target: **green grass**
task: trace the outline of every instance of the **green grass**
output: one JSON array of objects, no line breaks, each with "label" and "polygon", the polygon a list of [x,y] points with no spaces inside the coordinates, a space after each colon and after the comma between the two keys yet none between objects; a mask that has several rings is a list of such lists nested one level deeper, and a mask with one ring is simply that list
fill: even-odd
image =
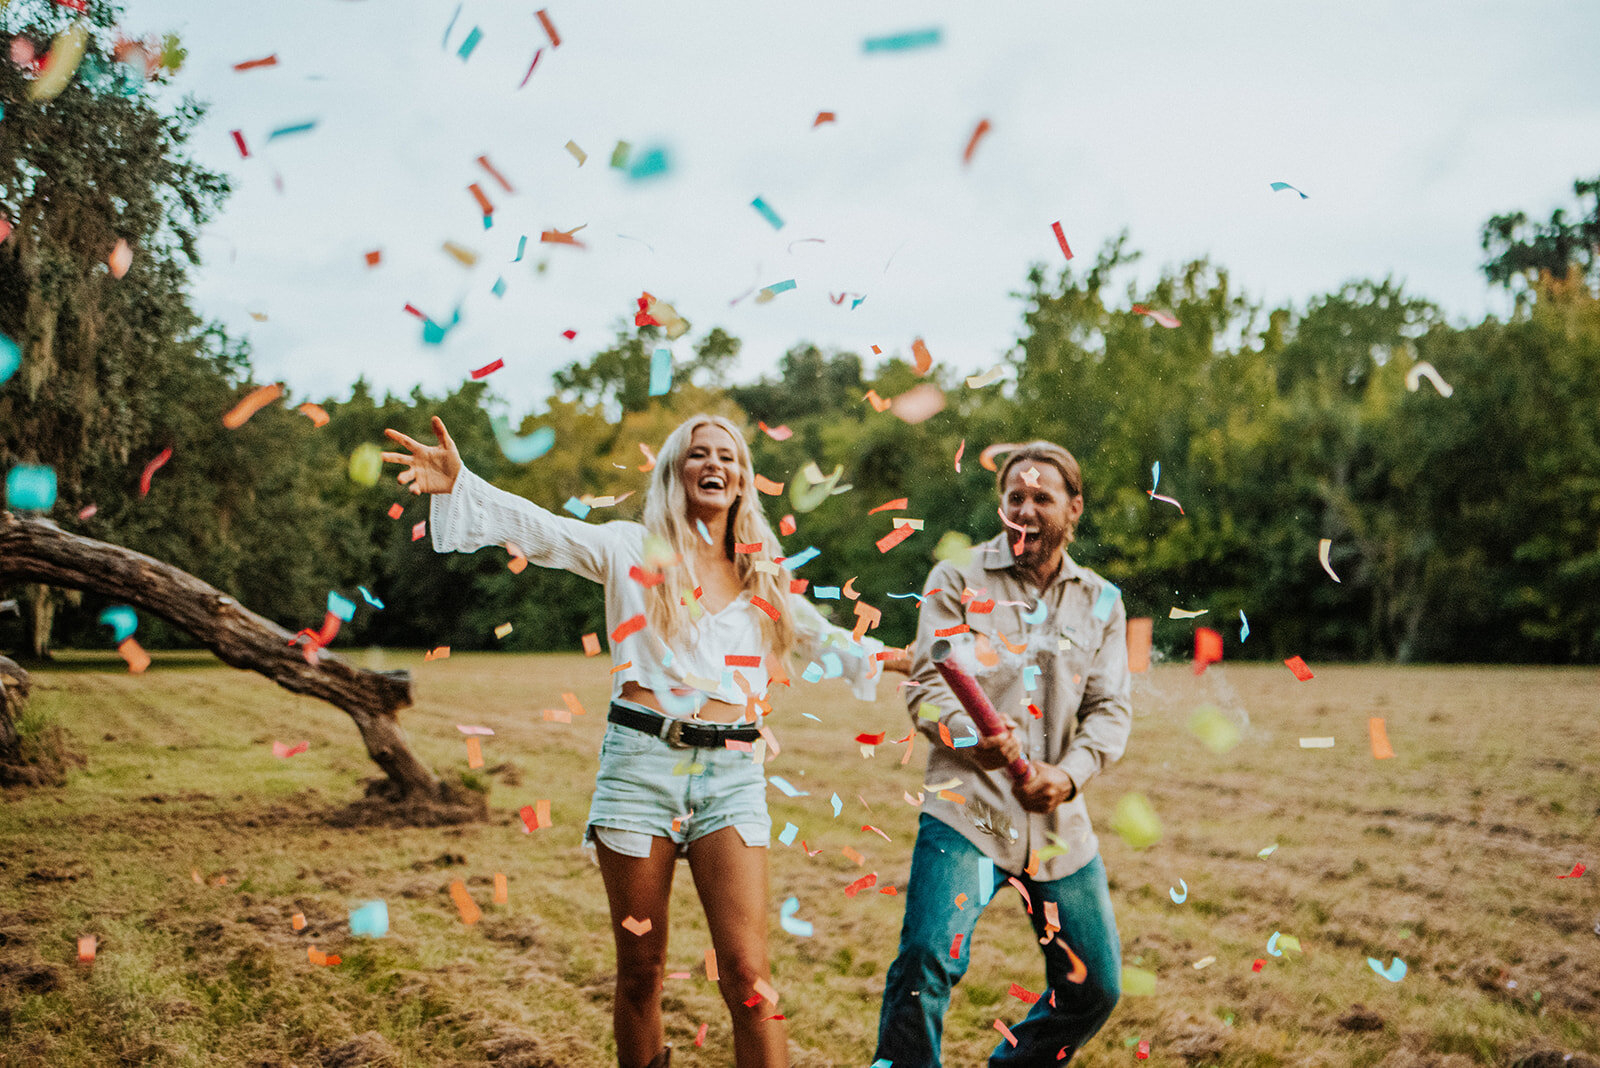
[{"label": "green grass", "polygon": [[[16,1064],[299,1065],[358,1062],[352,1040],[393,1051],[393,1064],[610,1065],[611,949],[599,874],[579,846],[609,683],[604,662],[575,656],[459,655],[441,662],[377,651],[356,656],[370,666],[412,668],[419,706],[403,716],[414,749],[442,775],[489,790],[489,822],[449,829],[339,828],[328,821],[376,773],[346,716],[249,675],[191,657],[159,657],[145,677],[128,676],[114,657],[84,654],[36,674],[30,730],[59,723],[88,760],[59,788],[9,791],[0,812],[0,1059]],[[1089,787],[1127,961],[1159,975],[1156,995],[1125,1000],[1076,1065],[1133,1065],[1136,1040],[1151,1040],[1151,1065],[1501,1065],[1530,1050],[1600,1050],[1599,734],[1593,670],[1328,667],[1302,685],[1279,666],[1219,665],[1198,679],[1180,665],[1137,678],[1135,729],[1126,759]],[[909,767],[892,744],[863,760],[853,735],[884,730],[900,738],[909,722],[891,696],[865,706],[833,684],[780,695],[774,720],[784,751],[770,769],[812,793],[794,800],[770,791],[776,827],[791,819],[819,855],[773,846],[773,962],[796,1065],[868,1065],[883,977],[893,956],[904,897],[841,891],[866,870],[904,889],[916,813],[901,794],[918,790],[925,751],[920,737]],[[946,1064],[980,1064],[997,1038],[992,1022],[1024,1015],[1008,986],[1042,987],[1042,963],[1016,894],[1004,889],[982,919],[946,1025]],[[662,1003],[679,1065],[731,1065],[727,1016],[699,961],[710,943],[686,865],[674,888],[669,972]],[[1164,838],[1136,853],[1105,830],[1118,796],[1144,792],[1164,822]],[[1249,719],[1238,747],[1216,757],[1186,734],[1189,712],[1207,701]],[[392,933],[381,941],[350,938],[347,911],[372,897],[388,902]],[[485,769],[468,773],[458,722],[493,725]],[[776,903],[794,894],[817,935],[797,940],[776,925]],[[446,889],[461,877],[485,912],[476,928],[463,927]],[[1366,741],[1367,716],[1385,716],[1397,758],[1374,762]],[[527,836],[516,809],[548,797],[556,825]],[[590,713],[568,726],[541,719],[570,689]],[[1365,959],[1402,957],[1411,970],[1398,985],[1374,976]],[[1273,930],[1299,937],[1305,953],[1273,959],[1264,948]],[[75,963],[76,939],[86,932],[101,938],[93,966]],[[1357,1004],[1378,1017],[1376,1031],[1340,1026]],[[276,761],[272,740],[311,742],[307,754]],[[510,904],[490,904],[493,873],[508,875]],[[335,968],[310,965],[309,944],[343,957]],[[1300,750],[1304,735],[1336,736],[1333,750]],[[1182,877],[1190,892],[1181,906],[1167,896]],[[1579,860],[1597,871],[1558,881]],[[836,821],[827,800],[836,791],[847,807]],[[700,1023],[710,1025],[705,1049],[691,1046]],[[847,845],[866,855],[864,869],[840,853]]]}]

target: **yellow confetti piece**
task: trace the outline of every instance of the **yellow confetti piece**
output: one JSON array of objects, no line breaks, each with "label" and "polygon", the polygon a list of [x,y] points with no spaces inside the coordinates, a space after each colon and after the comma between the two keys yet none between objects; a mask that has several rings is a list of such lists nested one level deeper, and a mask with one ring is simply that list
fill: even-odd
[{"label": "yellow confetti piece", "polygon": [[444,251],[464,266],[469,267],[475,266],[478,258],[476,253],[454,242],[446,241],[442,246]]},{"label": "yellow confetti piece", "polygon": [[1000,379],[1004,376],[1004,365],[998,365],[981,374],[976,376],[967,377],[965,381],[968,388],[982,388],[991,384]]},{"label": "yellow confetti piece", "polygon": [[565,145],[566,150],[576,159],[580,168],[586,161],[587,155],[574,141],[570,140]]},{"label": "yellow confetti piece", "polygon": [[1169,619],[1185,619],[1194,618],[1205,614],[1210,610],[1206,609],[1193,611],[1172,607],[1169,612]]},{"label": "yellow confetti piece", "polygon": [[51,101],[64,90],[78,67],[83,57],[89,34],[86,24],[80,21],[74,23],[56,35],[48,54],[46,62],[39,76],[27,89],[28,99],[37,102]]},{"label": "yellow confetti piece", "polygon": [[513,631],[513,626],[509,621],[496,627],[494,632],[497,639],[502,639]]}]

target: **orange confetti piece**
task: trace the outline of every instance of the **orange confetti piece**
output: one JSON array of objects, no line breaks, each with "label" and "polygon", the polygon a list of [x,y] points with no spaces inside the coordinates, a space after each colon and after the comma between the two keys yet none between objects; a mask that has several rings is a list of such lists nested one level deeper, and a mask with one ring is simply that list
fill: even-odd
[{"label": "orange confetti piece", "polygon": [[80,936],[77,941],[77,960],[81,963],[92,963],[96,957],[97,945],[97,935],[91,934]]},{"label": "orange confetti piece", "polygon": [[519,574],[527,568],[528,564],[527,559],[523,556],[518,555],[509,560],[507,566],[509,571],[514,574]]},{"label": "orange confetti piece", "polygon": [[544,29],[551,42],[551,47],[558,47],[561,43],[561,39],[559,35],[548,16],[546,10],[541,9],[536,12],[536,16]]},{"label": "orange confetti piece", "polygon": [[229,429],[237,429],[250,419],[256,412],[283,395],[283,384],[270,384],[258,388],[250,392],[222,417],[222,424]]},{"label": "orange confetti piece", "polygon": [[780,996],[774,987],[765,979],[757,978],[752,985],[762,999],[774,1005],[778,1004]]},{"label": "orange confetti piece", "polygon": [[596,656],[602,651],[596,633],[587,633],[582,636],[582,647],[586,656]]},{"label": "orange confetti piece", "polygon": [[1085,963],[1075,953],[1065,940],[1058,937],[1057,940],[1066,951],[1072,964],[1072,969],[1067,977],[1068,981],[1077,984],[1081,984],[1086,980],[1088,973]]},{"label": "orange confetti piece", "polygon": [[1395,756],[1387,736],[1385,720],[1381,717],[1369,717],[1369,729],[1372,751],[1375,759],[1389,759]]},{"label": "orange confetti piece", "polygon": [[760,667],[763,661],[762,657],[758,655],[743,655],[727,654],[725,658],[725,665],[733,667]]},{"label": "orange confetti piece", "polygon": [[961,461],[964,451],[966,443],[964,437],[960,443],[954,457],[954,469],[956,473],[961,473]]},{"label": "orange confetti piece", "polygon": [[613,675],[633,667],[633,662],[629,660],[612,668],[608,673]]},{"label": "orange confetti piece", "polygon": [[381,250],[373,250],[364,254],[364,258],[366,263],[369,268],[378,266],[381,262],[382,258],[382,254]]},{"label": "orange confetti piece", "polygon": [[478,768],[483,766],[484,760],[480,743],[478,737],[467,737],[465,741],[469,768]]},{"label": "orange confetti piece", "polygon": [[508,889],[507,878],[504,873],[496,872],[494,875],[493,904],[508,904]]},{"label": "orange confetti piece", "polygon": [[490,163],[486,155],[481,155],[475,160],[500,186],[507,193],[514,193],[514,189],[501,173]]},{"label": "orange confetti piece", "polygon": [[844,846],[841,850],[842,855],[858,865],[864,865],[865,861],[865,857],[857,851],[849,846]]},{"label": "orange confetti piece", "polygon": [[735,554],[743,554],[747,555],[758,554],[762,552],[764,548],[764,542],[748,543],[740,543],[736,542],[734,548]]},{"label": "orange confetti piece", "polygon": [[553,230],[546,230],[541,233],[540,241],[544,243],[554,243],[570,245],[579,248],[586,247],[573,236],[576,231],[568,232]]},{"label": "orange confetti piece", "polygon": [[897,527],[889,533],[877,540],[876,544],[880,553],[885,553],[907,539],[916,531],[910,525]]},{"label": "orange confetti piece", "polygon": [[932,364],[932,358],[923,339],[919,338],[914,340],[912,348],[915,361],[915,369],[919,375],[926,374]]},{"label": "orange confetti piece", "polygon": [[1147,671],[1150,665],[1153,629],[1153,620],[1148,617],[1137,617],[1126,620],[1126,637],[1129,672],[1136,673]]},{"label": "orange confetti piece", "polygon": [[119,239],[114,247],[107,260],[110,271],[113,277],[120,280],[126,275],[131,266],[132,258],[132,251],[126,240]]},{"label": "orange confetti piece", "polygon": [[586,713],[575,693],[565,692],[561,695],[564,702],[571,714],[577,716],[585,715]]},{"label": "orange confetti piece", "polygon": [[630,915],[621,920],[621,926],[628,931],[636,936],[642,936],[652,930],[653,926],[652,920],[648,918],[638,919]]},{"label": "orange confetti piece", "polygon": [[785,487],[785,483],[771,480],[757,473],[753,479],[758,492],[772,496],[777,496],[783,494]]},{"label": "orange confetti piece", "polygon": [[793,514],[783,516],[780,520],[779,527],[779,533],[783,536],[787,536],[794,533],[798,529]]},{"label": "orange confetti piece", "polygon": [[142,674],[151,665],[151,659],[134,638],[130,636],[122,641],[118,646],[118,652],[128,664],[130,674]]},{"label": "orange confetti piece", "polygon": [[291,918],[291,924],[292,930],[297,931],[303,930],[308,925],[303,913],[296,912]]},{"label": "orange confetti piece", "polygon": [[[955,804],[964,804],[966,799],[963,795],[954,791],[946,789],[941,789],[937,795],[938,798]],[[940,726],[944,728],[945,724]],[[944,732],[947,733],[947,727]]]},{"label": "orange confetti piece", "polygon": [[1038,1001],[1040,996],[1013,982],[1008,991],[1009,995],[1017,998],[1026,1004],[1032,1004]]},{"label": "orange confetti piece", "polygon": [[275,66],[279,63],[276,53],[268,56],[234,64],[232,69],[236,72],[241,72],[253,69]]},{"label": "orange confetti piece", "polygon": [[991,129],[991,122],[987,119],[982,119],[976,126],[963,155],[963,163],[969,165],[980,141]]},{"label": "orange confetti piece", "polygon": [[320,406],[313,403],[307,402],[300,405],[296,410],[305,415],[313,422],[314,427],[320,428],[328,423],[330,418],[327,412]]},{"label": "orange confetti piece", "polygon": [[843,595],[851,600],[857,600],[860,594],[854,590],[853,585],[857,576],[852,576],[845,584],[842,589]]},{"label": "orange confetti piece", "polygon": [[634,616],[620,624],[611,632],[610,638],[613,643],[618,643],[645,628],[647,621],[645,615],[641,613]]},{"label": "orange confetti piece", "polygon": [[1301,656],[1296,655],[1285,660],[1285,664],[1299,681],[1308,681],[1315,677]]},{"label": "orange confetti piece", "polygon": [[424,653],[424,662],[440,659],[447,659],[450,655],[450,646],[441,646]]},{"label": "orange confetti piece", "polygon": [[880,413],[887,411],[891,405],[893,401],[886,400],[879,396],[875,390],[869,390],[863,399],[869,402],[876,411]]},{"label": "orange confetti piece", "polygon": [[477,202],[482,214],[487,215],[491,215],[494,211],[494,205],[490,202],[480,186],[476,183],[473,183],[468,186],[468,190]]},{"label": "orange confetti piece", "polygon": [[458,879],[451,882],[449,889],[450,894],[459,911],[463,923],[468,926],[474,925],[481,917],[481,911],[466,890],[464,882]]},{"label": "orange confetti piece", "polygon": [[995,1029],[999,1031],[1009,1044],[1014,1047],[1017,1046],[1017,1039],[1008,1026],[1000,1019],[996,1018],[993,1025]]},{"label": "orange confetti piece", "polygon": [[708,1028],[708,1023],[700,1023],[693,1045],[697,1047],[703,1047]]},{"label": "orange confetti piece", "polygon": [[966,624],[962,623],[946,628],[940,628],[935,630],[935,637],[949,637],[957,634],[970,632],[970,627]]},{"label": "orange confetti piece", "polygon": [[708,981],[718,982],[719,976],[715,949],[707,949],[704,956],[706,977]]},{"label": "orange confetti piece", "polygon": [[775,621],[779,620],[780,616],[779,610],[759,596],[752,596],[750,600],[750,605],[767,614],[771,619]]},{"label": "orange confetti piece", "polygon": [[909,499],[903,497],[888,501],[880,505],[869,510],[868,515],[888,510],[900,510],[908,507]]},{"label": "orange confetti piece", "polygon": [[814,129],[823,124],[837,121],[834,111],[820,111],[814,120],[812,128]]}]

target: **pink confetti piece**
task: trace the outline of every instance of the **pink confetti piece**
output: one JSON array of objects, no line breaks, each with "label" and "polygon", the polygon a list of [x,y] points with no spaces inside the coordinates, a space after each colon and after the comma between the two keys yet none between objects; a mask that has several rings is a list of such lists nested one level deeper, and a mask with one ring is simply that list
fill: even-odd
[{"label": "pink confetti piece", "polygon": [[1141,304],[1134,304],[1131,309],[1136,314],[1147,316],[1164,328],[1173,329],[1181,326],[1181,321],[1168,312],[1150,309]]},{"label": "pink confetti piece", "polygon": [[307,751],[309,747],[309,741],[300,741],[291,745],[278,741],[274,741],[272,747],[274,758],[285,759],[298,755]]},{"label": "pink confetti piece", "polygon": [[1065,259],[1070,261],[1074,256],[1069,246],[1060,222],[1057,221],[1052,224],[1052,228],[1058,242],[1064,254]]}]

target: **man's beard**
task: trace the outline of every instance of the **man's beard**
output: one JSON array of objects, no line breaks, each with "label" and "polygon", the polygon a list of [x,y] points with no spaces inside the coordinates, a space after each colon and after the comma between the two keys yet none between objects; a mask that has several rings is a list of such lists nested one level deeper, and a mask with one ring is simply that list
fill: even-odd
[{"label": "man's beard", "polygon": [[1051,523],[1039,522],[1037,532],[1029,532],[1023,535],[1023,551],[1016,555],[1016,563],[1026,567],[1041,567],[1050,560],[1056,550],[1065,544],[1065,529]]}]

